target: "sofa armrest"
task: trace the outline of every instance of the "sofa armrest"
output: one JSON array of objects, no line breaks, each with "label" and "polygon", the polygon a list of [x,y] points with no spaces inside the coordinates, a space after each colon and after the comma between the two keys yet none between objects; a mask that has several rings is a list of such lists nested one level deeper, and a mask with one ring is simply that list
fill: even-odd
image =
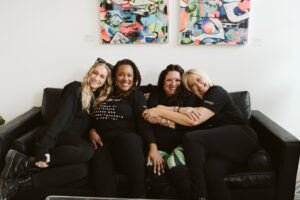
[{"label": "sofa armrest", "polygon": [[42,122],[41,117],[41,107],[33,107],[28,111],[16,118],[10,121],[6,124],[0,127],[0,170],[2,169],[4,162],[4,158],[6,153],[10,147],[14,139],[18,138],[19,137],[38,126]]},{"label": "sofa armrest", "polygon": [[261,144],[267,151],[270,155],[272,160],[272,167],[277,173],[277,178],[276,182],[277,190],[276,199],[287,199],[291,200],[294,199],[295,184],[298,165],[300,150],[300,143],[298,139],[290,133],[281,127],[258,110],[252,110],[250,122],[251,126],[256,132],[259,138]]},{"label": "sofa armrest", "polygon": [[20,137],[19,137],[14,140],[13,140],[12,144],[10,148],[26,154],[27,155],[32,155],[33,157],[35,150],[35,145],[34,143],[36,138],[35,137],[39,131],[40,131],[42,126],[37,126],[37,127],[31,130]]}]

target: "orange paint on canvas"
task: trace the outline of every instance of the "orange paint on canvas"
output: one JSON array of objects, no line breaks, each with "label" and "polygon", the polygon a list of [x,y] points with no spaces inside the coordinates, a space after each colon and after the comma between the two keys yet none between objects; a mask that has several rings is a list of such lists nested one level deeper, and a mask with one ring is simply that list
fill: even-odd
[{"label": "orange paint on canvas", "polygon": [[105,29],[102,29],[101,32],[102,40],[106,41],[110,41],[110,37],[108,33],[107,33]]},{"label": "orange paint on canvas", "polygon": [[183,12],[182,10],[180,14],[181,20],[180,29],[179,30],[180,32],[184,31],[188,21],[188,13],[183,10]]}]

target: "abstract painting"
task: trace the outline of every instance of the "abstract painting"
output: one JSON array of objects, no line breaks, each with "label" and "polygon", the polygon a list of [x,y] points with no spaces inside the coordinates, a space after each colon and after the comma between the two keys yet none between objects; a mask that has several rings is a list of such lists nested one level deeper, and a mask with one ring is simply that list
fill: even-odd
[{"label": "abstract painting", "polygon": [[248,24],[250,8],[250,0],[180,0],[180,37],[180,44],[191,44],[195,45],[202,44],[246,44],[248,39]]},{"label": "abstract painting", "polygon": [[168,42],[168,0],[100,0],[100,16],[101,36],[103,43],[118,44],[145,43],[164,43]]}]

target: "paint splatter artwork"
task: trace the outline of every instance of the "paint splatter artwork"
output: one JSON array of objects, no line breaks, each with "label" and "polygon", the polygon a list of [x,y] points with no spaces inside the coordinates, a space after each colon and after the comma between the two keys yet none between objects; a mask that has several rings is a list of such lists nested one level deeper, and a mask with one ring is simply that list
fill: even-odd
[{"label": "paint splatter artwork", "polygon": [[100,0],[100,16],[101,36],[103,43],[118,44],[143,43],[163,43],[168,42],[168,0]]},{"label": "paint splatter artwork", "polygon": [[180,27],[180,44],[192,44],[196,45],[201,44],[246,44],[248,39],[248,25],[250,6],[250,0],[180,0],[180,16],[181,20]]}]

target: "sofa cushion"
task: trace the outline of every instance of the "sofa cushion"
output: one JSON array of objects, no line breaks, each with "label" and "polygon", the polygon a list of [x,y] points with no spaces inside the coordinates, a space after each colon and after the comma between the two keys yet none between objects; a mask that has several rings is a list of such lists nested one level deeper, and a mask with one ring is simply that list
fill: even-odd
[{"label": "sofa cushion", "polygon": [[250,96],[249,92],[247,91],[241,91],[237,92],[231,92],[230,94],[233,100],[240,110],[241,110],[243,119],[247,121],[248,122],[250,118],[251,114]]}]

